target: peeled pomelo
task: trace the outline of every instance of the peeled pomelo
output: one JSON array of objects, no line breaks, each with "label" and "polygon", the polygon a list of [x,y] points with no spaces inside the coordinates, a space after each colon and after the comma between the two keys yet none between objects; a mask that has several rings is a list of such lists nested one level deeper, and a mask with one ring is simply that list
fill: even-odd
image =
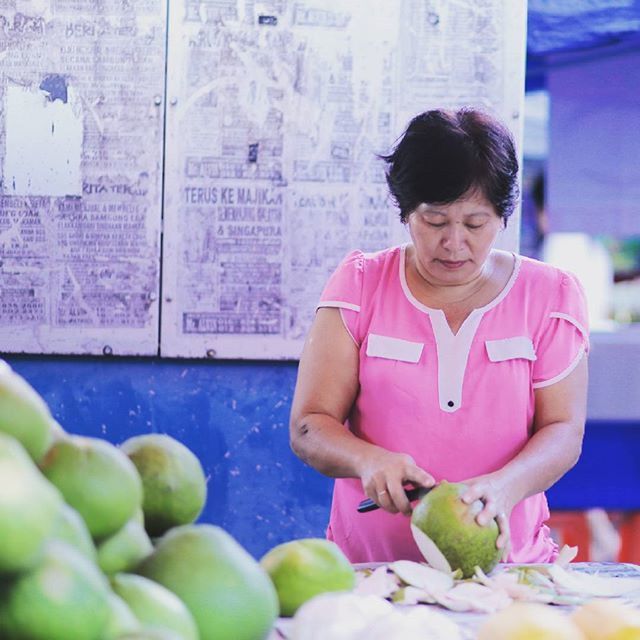
[{"label": "peeled pomelo", "polygon": [[615,600],[599,599],[592,600],[575,610],[572,615],[573,622],[581,629],[587,640],[640,640],[640,610]]},{"label": "peeled pomelo", "polygon": [[311,598],[321,593],[335,591],[351,591],[355,586],[355,570],[346,557],[335,543],[325,539],[311,538],[290,541],[274,547],[263,556],[260,563],[269,575],[277,591],[281,616],[293,616],[299,607]]},{"label": "peeled pomelo", "polygon": [[165,586],[179,597],[191,612],[197,624],[201,640],[258,640],[267,636],[278,614],[278,604],[277,595],[270,578],[254,558],[224,530],[213,525],[202,524],[177,527],[170,530],[158,541],[154,552],[141,563],[136,572]]},{"label": "peeled pomelo", "polygon": [[4,361],[0,360],[0,431],[16,438],[25,448],[33,460],[38,461],[42,458],[51,441],[51,424],[53,419],[45,402],[26,380],[12,370],[10,366]]},{"label": "peeled pomelo", "polygon": [[144,488],[143,508],[146,528],[152,537],[159,536],[172,527],[189,524],[195,521],[203,509],[206,499],[206,479],[201,465],[197,457],[184,445],[170,436],[163,434],[151,433],[130,438],[120,445],[123,452],[127,454],[139,472]]},{"label": "peeled pomelo", "polygon": [[413,510],[411,521],[411,531],[418,547],[428,563],[434,568],[447,572],[461,570],[463,577],[468,578],[474,575],[476,565],[487,573],[495,567],[501,557],[501,551],[496,548],[496,541],[500,531],[495,520],[484,526],[480,526],[475,519],[484,506],[480,499],[469,505],[460,499],[467,487],[461,483],[450,483],[443,481],[423,497]]},{"label": "peeled pomelo", "polygon": [[97,557],[96,548],[85,522],[78,512],[66,503],[64,503],[56,520],[51,536],[53,538],[66,542],[75,548],[92,561],[96,563]]},{"label": "peeled pomelo", "polygon": [[394,609],[391,614],[372,622],[352,640],[463,640],[463,635],[456,622],[434,608],[423,606],[414,607],[399,607]]},{"label": "peeled pomelo", "polygon": [[585,640],[584,635],[568,616],[561,613],[549,605],[533,603],[515,603],[488,617],[481,626],[478,633],[478,640]]},{"label": "peeled pomelo", "polygon": [[109,602],[110,590],[106,579],[95,565],[79,552],[68,544],[54,540],[46,543],[41,561],[32,570],[19,574],[15,579],[0,586],[0,637],[9,639],[48,640],[101,640],[108,621],[110,607]]},{"label": "peeled pomelo", "polygon": [[360,633],[370,625],[381,621],[395,612],[392,604],[383,598],[375,595],[362,595],[351,592],[328,592],[314,597],[300,607],[293,618],[292,623],[287,635],[288,640],[353,640],[358,637]]},{"label": "peeled pomelo", "polygon": [[128,605],[134,615],[144,627],[160,628],[172,631],[178,635],[184,640],[198,640],[199,636],[195,621],[192,615],[180,598],[167,588],[156,582],[143,576],[123,573],[114,576],[111,580],[112,588]]},{"label": "peeled pomelo", "polygon": [[42,475],[21,444],[15,439],[0,432],[0,573],[12,573],[28,569],[36,563],[41,553],[46,539],[53,532],[55,524],[64,503],[60,494]]},{"label": "peeled pomelo", "polygon": [[98,563],[102,571],[109,576],[121,572],[127,572],[133,570],[141,560],[151,553],[153,549],[152,543],[144,527],[142,513],[140,510],[117,532],[99,542],[97,549]]},{"label": "peeled pomelo", "polygon": [[105,440],[87,437],[73,436],[55,441],[39,465],[43,473],[61,492],[66,500],[84,519],[93,538],[100,539],[111,535],[117,531],[131,518],[142,503],[142,483],[135,467],[125,454],[116,447]]}]

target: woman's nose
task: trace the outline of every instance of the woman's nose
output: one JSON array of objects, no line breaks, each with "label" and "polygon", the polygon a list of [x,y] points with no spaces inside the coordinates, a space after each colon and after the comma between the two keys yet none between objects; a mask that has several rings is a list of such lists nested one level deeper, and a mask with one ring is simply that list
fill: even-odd
[{"label": "woman's nose", "polygon": [[463,247],[465,240],[465,234],[462,225],[454,224],[446,229],[441,241],[444,247],[451,251],[455,251]]}]

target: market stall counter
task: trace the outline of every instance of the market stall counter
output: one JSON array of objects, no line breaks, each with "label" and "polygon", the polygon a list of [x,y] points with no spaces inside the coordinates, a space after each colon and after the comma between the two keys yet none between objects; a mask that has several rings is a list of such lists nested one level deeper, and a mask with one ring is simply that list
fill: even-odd
[{"label": "market stall counter", "polygon": [[[609,626],[615,634],[615,624],[636,632],[625,637],[640,638],[640,566],[626,563],[584,562],[522,565],[500,564],[487,575],[480,571],[471,579],[461,580],[420,563],[399,561],[387,564],[355,565],[358,581],[354,593],[322,594],[303,605],[293,618],[279,618],[268,640],[369,640],[401,638],[405,639],[472,640],[488,638],[497,640],[494,624],[505,631],[503,638],[517,637],[506,633],[505,625],[553,625],[559,622],[576,629],[574,635],[538,635],[534,637],[587,638],[577,624],[597,625],[603,634]],[[416,611],[428,612],[432,615],[415,616]],[[417,624],[412,627],[409,621],[412,616]],[[528,617],[532,611],[533,623]]]}]

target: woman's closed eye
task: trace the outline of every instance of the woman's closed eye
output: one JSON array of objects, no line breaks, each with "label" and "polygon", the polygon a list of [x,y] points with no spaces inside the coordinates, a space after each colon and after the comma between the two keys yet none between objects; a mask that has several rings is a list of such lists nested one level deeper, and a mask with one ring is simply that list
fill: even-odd
[{"label": "woman's closed eye", "polygon": [[[448,223],[442,222],[444,223],[439,223],[427,222],[428,225],[433,228],[440,229],[445,227]],[[481,229],[484,225],[485,224],[465,224],[465,225],[468,229],[473,230]]]}]

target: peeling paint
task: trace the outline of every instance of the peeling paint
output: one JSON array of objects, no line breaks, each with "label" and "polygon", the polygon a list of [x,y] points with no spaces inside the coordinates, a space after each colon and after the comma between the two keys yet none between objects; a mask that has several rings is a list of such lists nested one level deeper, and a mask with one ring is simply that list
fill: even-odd
[{"label": "peeling paint", "polygon": [[47,94],[47,99],[52,102],[59,99],[65,104],[67,103],[68,95],[67,82],[63,75],[53,74],[51,75],[45,76],[39,86],[39,88]]},{"label": "peeling paint", "polygon": [[4,159],[3,174],[9,184],[8,195],[33,196],[80,196],[82,192],[81,167],[83,136],[83,119],[81,102],[71,86],[67,87],[66,82],[53,79],[61,76],[48,76],[49,80],[45,82],[37,89],[9,83],[5,96],[6,126],[6,150]]}]

